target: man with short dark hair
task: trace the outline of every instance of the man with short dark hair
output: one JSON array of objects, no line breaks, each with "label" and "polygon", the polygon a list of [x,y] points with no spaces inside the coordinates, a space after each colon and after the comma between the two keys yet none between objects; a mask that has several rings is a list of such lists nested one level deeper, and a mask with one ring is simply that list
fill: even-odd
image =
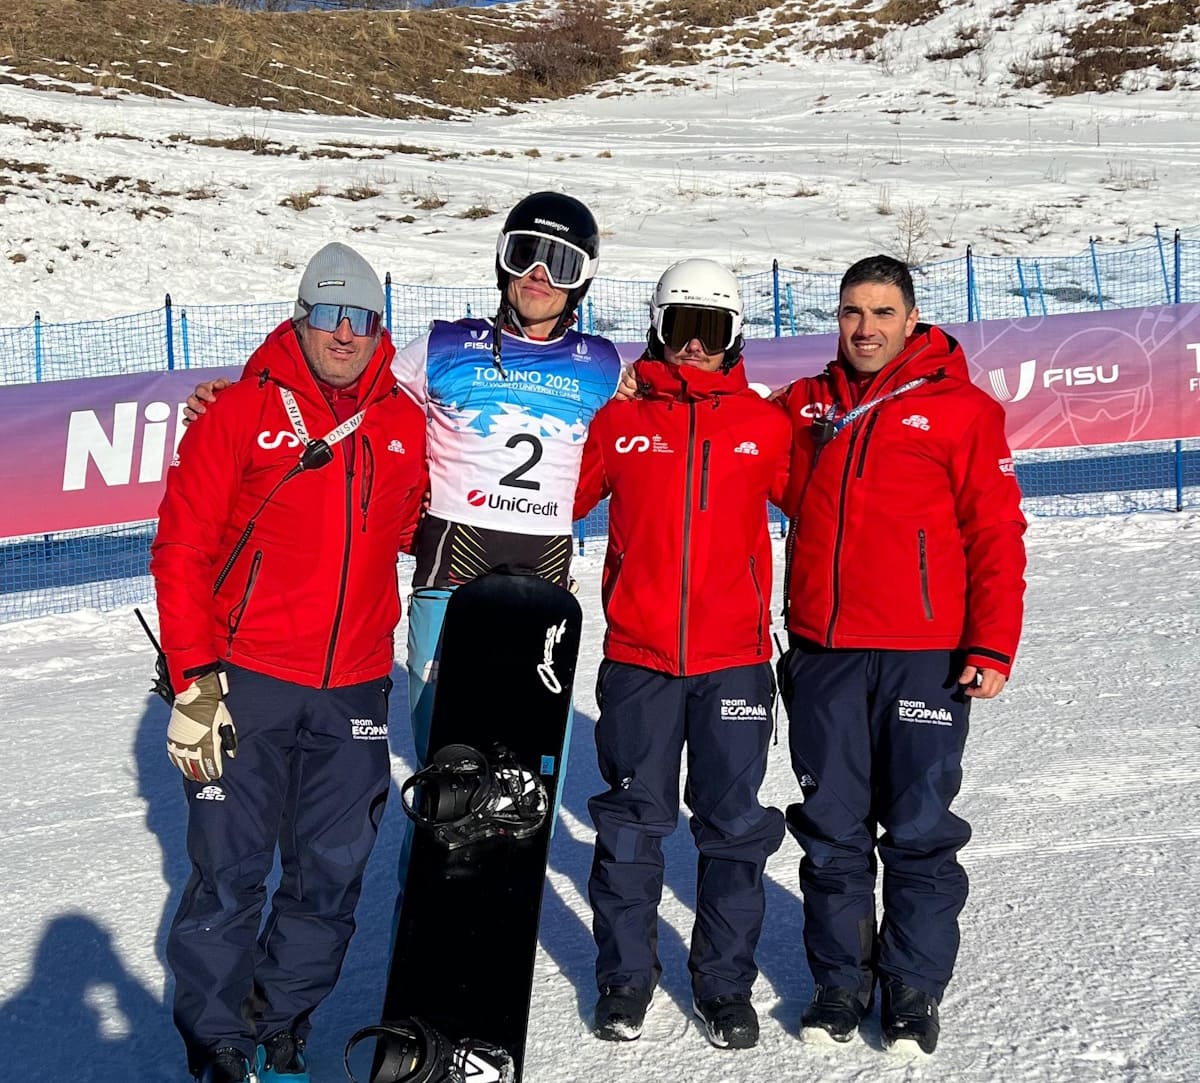
[{"label": "man with short dark hair", "polygon": [[[792,516],[785,609],[790,648],[778,666],[790,723],[790,749],[803,800],[788,808],[788,824],[805,852],[799,871],[805,911],[804,938],[816,992],[800,1023],[805,1038],[850,1041],[880,985],[884,1045],[932,1054],[939,1035],[938,1004],[951,977],[959,943],[957,917],[967,897],[967,877],[955,856],[971,835],[968,825],[949,810],[959,788],[971,700],[999,695],[1011,671],[1022,620],[1025,523],[1001,406],[970,382],[959,343],[937,328],[919,323],[911,277],[902,262],[880,255],[851,265],[840,284],[838,357],[822,375],[795,381],[781,397],[796,426],[787,508]],[[883,918],[877,929],[875,915],[876,852],[883,866]]]},{"label": "man with short dark hair", "polygon": [[[315,253],[301,279],[293,318],[278,326],[249,359],[243,376],[185,435],[169,472],[151,557],[162,639],[175,698],[166,736],[168,755],[185,777],[191,874],[167,939],[167,958],[175,977],[174,1018],[186,1045],[190,1071],[205,1083],[309,1083],[303,1052],[312,1013],[335,984],[352,931],[364,872],[391,783],[387,727],[393,631],[401,613],[395,572],[398,552],[410,546],[427,484],[424,413],[390,373],[394,349],[382,324],[385,297],[377,275],[357,251],[336,242]],[[265,887],[277,851],[283,872],[260,936]]]}]

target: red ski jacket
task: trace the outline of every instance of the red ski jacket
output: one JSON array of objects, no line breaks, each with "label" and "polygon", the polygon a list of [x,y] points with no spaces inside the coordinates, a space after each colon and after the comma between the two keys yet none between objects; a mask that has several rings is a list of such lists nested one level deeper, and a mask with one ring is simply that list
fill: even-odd
[{"label": "red ski jacket", "polygon": [[[1020,493],[1005,435],[1003,408],[969,380],[965,358],[957,342],[935,327],[919,324],[901,354],[853,397],[845,364],[836,360],[819,376],[797,380],[782,399],[797,428],[786,509],[793,518],[785,592],[789,631],[830,648],[895,649],[964,649],[967,663],[1010,675],[1022,622],[1025,558]],[[824,417],[839,430],[822,444],[818,432]],[[867,408],[855,416],[854,402]]]},{"label": "red ski jacket", "polygon": [[605,658],[675,675],[692,675],[769,660],[772,565],[766,501],[782,502],[786,486],[791,428],[784,414],[749,388],[741,364],[724,374],[645,360],[635,366],[644,395],[629,401],[612,400],[600,409],[589,428],[573,516],[579,519],[610,493],[608,546],[601,583],[607,623]]},{"label": "red ski jacket", "polygon": [[[325,437],[337,426],[333,410],[314,380],[290,321],[279,326],[252,355],[241,380],[222,393],[203,417],[188,427],[170,469],[150,560],[156,584],[162,641],[176,691],[191,683],[187,672],[221,659],[307,688],[356,684],[387,675],[392,665],[392,635],[400,614],[396,565],[398,552],[410,545],[427,482],[424,412],[399,388],[389,369],[394,349],[386,333],[359,380],[357,407],[365,412],[358,428],[332,446],[332,462],[288,476],[297,466],[301,448],[281,392],[290,389],[310,439]],[[239,548],[244,531],[252,521],[254,530]]]}]

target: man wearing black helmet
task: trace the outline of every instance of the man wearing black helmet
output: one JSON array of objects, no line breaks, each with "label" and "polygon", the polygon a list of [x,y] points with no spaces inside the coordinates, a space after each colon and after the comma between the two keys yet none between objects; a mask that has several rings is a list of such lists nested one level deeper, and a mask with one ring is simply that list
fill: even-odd
[{"label": "man wearing black helmet", "polygon": [[579,200],[557,193],[540,191],[522,199],[508,215],[498,239],[495,267],[501,297],[496,318],[440,321],[398,353],[392,370],[426,404],[429,418],[430,500],[415,542],[416,565],[409,626],[408,689],[418,758],[425,759],[433,692],[430,679],[446,602],[453,588],[499,566],[538,575],[560,585],[567,585],[571,548],[572,506],[588,424],[615,388],[621,363],[610,341],[573,330],[574,315],[598,268],[599,230],[592,214]]},{"label": "man wearing black helmet", "polygon": [[[569,581],[572,506],[588,424],[615,388],[621,363],[610,341],[573,330],[574,314],[598,269],[599,228],[585,204],[559,192],[536,192],[519,201],[509,213],[498,238],[495,269],[501,297],[495,318],[440,321],[397,353],[391,367],[397,379],[427,407],[430,486],[428,508],[415,539],[416,565],[409,616],[408,691],[418,760],[424,763],[432,707],[434,659],[447,599],[452,588],[500,566],[536,574],[563,586]],[[189,416],[201,414],[225,380],[200,385],[188,400]]]}]

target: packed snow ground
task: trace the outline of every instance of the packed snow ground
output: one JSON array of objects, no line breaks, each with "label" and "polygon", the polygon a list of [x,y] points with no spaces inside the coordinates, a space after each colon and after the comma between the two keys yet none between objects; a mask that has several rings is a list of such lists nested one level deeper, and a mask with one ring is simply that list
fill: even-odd
[{"label": "packed snow ground", "polygon": [[[526,1077],[529,1083],[771,1083],[794,1080],[1189,1081],[1200,1078],[1200,988],[1190,961],[1200,948],[1194,915],[1200,876],[1200,730],[1194,684],[1200,658],[1200,513],[1163,513],[1090,520],[1037,519],[1031,524],[1028,617],[1014,681],[1000,699],[975,705],[958,812],[973,824],[975,837],[962,856],[972,881],[958,974],[943,1003],[943,1042],[929,1063],[899,1061],[880,1050],[877,1017],[847,1047],[813,1048],[797,1039],[798,1017],[812,990],[802,954],[797,845],[789,838],[768,865],[768,907],[755,1000],[764,1024],[760,1046],[748,1052],[714,1051],[690,1016],[686,957],[694,890],[694,849],[683,819],[667,845],[667,888],[661,910],[662,986],[641,1041],[621,1047],[590,1038],[593,953],[585,891],[593,839],[585,799],[600,788],[591,736],[602,628],[599,600],[600,553],[593,549],[575,564],[586,616],[568,780],[545,897]],[[0,869],[0,1047],[14,1079],[80,1083],[181,1083],[186,1075],[170,1016],[162,940],[187,872],[182,786],[163,749],[166,708],[146,693],[153,658],[130,609],[104,614],[88,611],[0,626]],[[354,1028],[374,1020],[381,1002],[402,813],[394,792],[367,879],[357,932],[338,988],[316,1015],[311,1060],[317,1083],[342,1080],[341,1046]],[[796,797],[782,712],[763,797],[781,808]],[[398,668],[392,715],[393,776],[398,784],[409,772],[403,669]]]}]

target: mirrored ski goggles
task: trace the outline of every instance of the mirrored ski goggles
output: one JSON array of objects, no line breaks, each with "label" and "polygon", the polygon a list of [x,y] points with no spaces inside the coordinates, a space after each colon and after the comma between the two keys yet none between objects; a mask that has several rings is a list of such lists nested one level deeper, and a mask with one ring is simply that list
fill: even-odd
[{"label": "mirrored ski goggles", "polygon": [[306,311],[308,325],[317,330],[327,332],[335,332],[344,319],[349,320],[351,332],[356,336],[373,336],[378,332],[382,318],[380,313],[356,306],[323,303],[311,304],[299,299],[298,304]]},{"label": "mirrored ski goggles", "polygon": [[499,262],[502,269],[512,275],[522,277],[539,265],[543,267],[551,284],[558,289],[573,289],[582,285],[593,276],[596,262],[582,248],[563,240],[532,232],[519,230],[500,235],[497,250]]},{"label": "mirrored ski goggles", "polygon": [[723,353],[734,345],[738,329],[734,313],[724,309],[675,305],[668,305],[658,309],[655,328],[661,341],[673,350],[682,350],[694,339],[699,339],[706,353],[712,355]]}]

